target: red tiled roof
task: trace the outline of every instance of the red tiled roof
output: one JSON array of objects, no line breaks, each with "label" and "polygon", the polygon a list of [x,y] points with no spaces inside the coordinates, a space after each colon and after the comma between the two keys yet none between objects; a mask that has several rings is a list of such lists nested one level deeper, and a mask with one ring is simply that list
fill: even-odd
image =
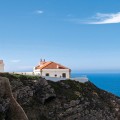
[{"label": "red tiled roof", "polygon": [[37,69],[42,69],[51,63],[52,62],[48,62],[44,63],[41,67],[40,65],[34,68]]},{"label": "red tiled roof", "polygon": [[39,70],[46,69],[70,69],[58,63],[52,62],[47,62],[42,65],[43,66],[40,65],[34,68],[37,69],[41,69]]}]

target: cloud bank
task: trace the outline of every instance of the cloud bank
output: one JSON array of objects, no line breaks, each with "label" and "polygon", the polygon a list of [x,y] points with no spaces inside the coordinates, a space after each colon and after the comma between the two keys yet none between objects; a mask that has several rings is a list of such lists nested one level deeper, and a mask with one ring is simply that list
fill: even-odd
[{"label": "cloud bank", "polygon": [[90,21],[87,22],[87,24],[109,24],[120,23],[120,12],[116,13],[114,13],[108,14],[98,13],[93,17],[92,17]]}]

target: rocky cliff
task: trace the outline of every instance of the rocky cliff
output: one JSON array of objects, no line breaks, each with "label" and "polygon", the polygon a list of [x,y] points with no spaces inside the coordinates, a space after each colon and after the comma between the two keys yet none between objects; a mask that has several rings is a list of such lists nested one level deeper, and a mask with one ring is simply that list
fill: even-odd
[{"label": "rocky cliff", "polygon": [[[98,88],[90,82],[85,83],[81,83],[77,81],[71,80],[65,80],[57,82],[50,81],[46,81],[46,80],[42,78],[18,75],[12,75],[5,73],[6,74],[1,73],[0,76],[2,76],[1,80],[0,81],[4,81],[7,78],[9,79],[11,85],[12,93],[11,91],[12,97],[13,95],[15,100],[12,104],[10,96],[6,95],[6,90],[9,91],[1,82],[0,87],[0,120],[22,120],[26,119],[33,120],[120,120],[120,98],[115,96],[112,94],[102,90]],[[20,118],[20,112],[18,111],[21,111],[22,116],[24,119]],[[17,103],[17,108],[16,106]]]}]

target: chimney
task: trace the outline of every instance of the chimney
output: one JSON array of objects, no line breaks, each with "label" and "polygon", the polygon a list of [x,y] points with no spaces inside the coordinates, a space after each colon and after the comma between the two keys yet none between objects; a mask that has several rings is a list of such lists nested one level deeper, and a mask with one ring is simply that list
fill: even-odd
[{"label": "chimney", "polygon": [[44,60],[41,59],[40,62],[40,66],[44,65],[46,63],[44,58]]},{"label": "chimney", "polygon": [[40,59],[39,64],[40,65],[42,61],[42,59]]},{"label": "chimney", "polygon": [[57,65],[57,69],[59,69],[59,65]]}]

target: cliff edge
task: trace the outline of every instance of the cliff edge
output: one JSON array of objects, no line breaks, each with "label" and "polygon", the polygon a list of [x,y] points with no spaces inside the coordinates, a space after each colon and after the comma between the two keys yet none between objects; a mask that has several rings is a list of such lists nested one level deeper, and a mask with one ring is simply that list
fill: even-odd
[{"label": "cliff edge", "polygon": [[[13,118],[14,116],[11,111],[13,109],[15,109],[16,104],[20,107],[18,107],[22,112],[23,117],[24,119],[23,120],[28,120],[26,119],[33,120],[120,120],[120,98],[112,94],[102,90],[98,88],[93,84],[91,82],[81,83],[77,81],[71,80],[63,80],[56,82],[51,81],[47,80],[47,82],[45,79],[33,76],[13,75],[5,73],[1,73],[0,76],[0,82],[3,76],[5,81],[9,79],[11,85],[12,93],[11,91],[12,97],[15,101],[14,102],[10,102],[11,96],[7,96],[3,93],[10,92],[10,89],[6,89],[7,87],[4,88],[4,84],[0,84],[0,120],[17,120],[17,119],[18,118]],[[19,115],[19,110],[17,111],[15,115],[18,117],[17,114]],[[18,119],[18,120],[22,120],[22,119]],[[12,105],[12,109],[11,108]]]}]

